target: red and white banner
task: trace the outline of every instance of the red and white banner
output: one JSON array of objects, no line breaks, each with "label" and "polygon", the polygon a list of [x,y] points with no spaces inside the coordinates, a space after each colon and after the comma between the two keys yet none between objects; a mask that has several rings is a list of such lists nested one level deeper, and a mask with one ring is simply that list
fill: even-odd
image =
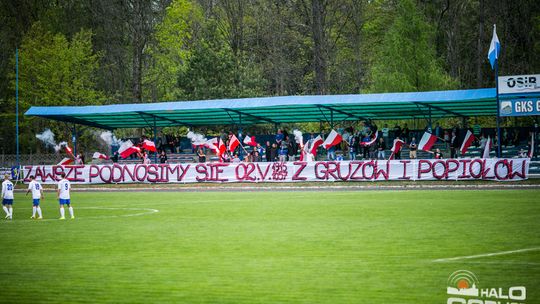
[{"label": "red and white banner", "polygon": [[248,145],[254,147],[258,146],[257,145],[256,141],[255,136],[246,136],[243,141],[244,145]]},{"label": "red and white banner", "polygon": [[146,150],[152,152],[157,152],[157,150],[154,142],[145,139],[142,143],[142,147]]},{"label": "red and white banner", "polygon": [[468,129],[464,139],[460,149],[461,155],[464,155],[467,151],[471,144],[474,142],[475,138],[471,131],[469,130]]},{"label": "red and white banner", "polygon": [[393,146],[390,151],[391,151],[391,156],[390,154],[389,160],[393,160],[395,157],[395,155],[399,153],[402,147],[405,143],[403,140],[399,139],[395,138],[397,139],[394,139]]},{"label": "red and white banner", "polygon": [[317,150],[319,146],[323,144],[323,141],[320,135],[318,135],[313,141],[311,149],[311,151],[310,151],[312,155],[317,155]]},{"label": "red and white banner", "polygon": [[131,154],[136,153],[140,153],[141,151],[142,150],[138,147],[134,146],[132,142],[130,140],[126,140],[128,141],[122,143],[118,151],[120,155],[122,158],[126,158],[130,156]]},{"label": "red and white banner", "polygon": [[338,145],[342,140],[342,136],[334,130],[332,130],[322,145],[327,150],[333,146]]},{"label": "red and white banner", "polygon": [[437,140],[437,137],[431,133],[425,132],[420,141],[418,147],[419,150],[430,151],[432,146],[434,145]]},{"label": "red and white banner", "polygon": [[117,183],[190,183],[213,182],[286,182],[309,181],[340,181],[349,182],[399,180],[479,180],[512,181],[527,179],[529,170],[530,158],[504,159],[495,159],[466,158],[460,159],[388,160],[323,162],[228,163],[152,164],[128,164],[53,166],[24,166],[24,181],[29,182],[29,176],[34,175],[37,180],[48,185],[60,180],[60,174],[64,172],[72,183],[86,184]]},{"label": "red and white banner", "polygon": [[221,155],[225,154],[227,148],[225,144],[221,138],[219,138],[219,141],[218,146],[216,152],[216,154],[219,156],[223,156]]},{"label": "red and white banner", "polygon": [[234,151],[239,144],[240,146],[240,141],[238,139],[235,135],[232,135],[229,140],[228,149],[230,152],[234,152]]},{"label": "red and white banner", "polygon": [[96,159],[101,159],[108,160],[109,158],[108,156],[99,152],[94,152],[93,157],[91,158]]},{"label": "red and white banner", "polygon": [[361,141],[360,146],[370,146],[374,144],[377,140],[378,136],[378,132],[375,132],[375,136],[373,137],[372,138],[370,141],[366,142],[362,142]]}]

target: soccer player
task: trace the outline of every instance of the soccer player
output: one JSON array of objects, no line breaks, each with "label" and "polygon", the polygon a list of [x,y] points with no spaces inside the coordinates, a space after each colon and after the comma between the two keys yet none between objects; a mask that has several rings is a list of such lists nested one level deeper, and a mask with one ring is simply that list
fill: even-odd
[{"label": "soccer player", "polygon": [[30,191],[32,192],[33,204],[32,214],[31,219],[35,219],[36,217],[36,210],[38,215],[38,219],[42,219],[42,213],[41,209],[39,205],[40,204],[40,200],[42,197],[44,198],[43,190],[41,184],[37,181],[36,181],[34,176],[29,177],[31,181],[29,184],[28,189],[26,193],[27,196]]},{"label": "soccer player", "polygon": [[13,210],[12,206],[14,197],[13,194],[14,187],[13,183],[9,180],[9,176],[7,173],[2,184],[2,191],[1,193],[3,209],[6,213],[6,217],[4,218],[12,220],[13,216]]},{"label": "soccer player", "polygon": [[65,214],[64,205],[67,205],[71,218],[71,219],[75,219],[73,209],[70,203],[70,187],[71,189],[70,182],[65,178],[66,174],[62,172],[61,175],[62,179],[58,182],[58,188],[57,192],[60,206],[60,216],[61,214],[60,220],[64,220],[65,218]]}]

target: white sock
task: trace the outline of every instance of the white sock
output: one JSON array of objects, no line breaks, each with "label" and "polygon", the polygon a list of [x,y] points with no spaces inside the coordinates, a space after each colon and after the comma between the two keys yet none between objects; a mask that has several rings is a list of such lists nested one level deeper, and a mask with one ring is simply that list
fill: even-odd
[{"label": "white sock", "polygon": [[3,210],[6,212],[6,216],[10,216],[8,215],[10,214],[8,208],[5,206],[3,206]]},{"label": "white sock", "polygon": [[64,210],[64,209],[62,206],[60,209],[60,213],[61,217],[65,217]]},{"label": "white sock", "polygon": [[9,210],[9,212],[10,214],[9,213],[11,220],[13,216],[13,209],[10,205]]},{"label": "white sock", "polygon": [[69,210],[68,208],[71,217],[74,217],[74,212],[72,207],[70,205]]},{"label": "white sock", "polygon": [[33,210],[32,213],[32,217],[35,217],[36,211],[36,206],[34,206],[32,210]]},{"label": "white sock", "polygon": [[37,209],[38,216],[41,217],[42,217],[42,214],[41,209],[38,205],[36,209]]}]

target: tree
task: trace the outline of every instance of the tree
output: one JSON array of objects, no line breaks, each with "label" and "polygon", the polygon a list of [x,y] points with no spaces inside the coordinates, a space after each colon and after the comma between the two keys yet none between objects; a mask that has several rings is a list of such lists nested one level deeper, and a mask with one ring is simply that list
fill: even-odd
[{"label": "tree", "polygon": [[166,10],[166,14],[162,22],[156,26],[156,31],[153,37],[153,41],[149,48],[148,53],[151,63],[149,68],[144,72],[143,79],[143,83],[145,99],[150,99],[154,101],[165,100],[174,100],[184,95],[178,84],[178,76],[182,71],[186,69],[186,63],[192,52],[193,40],[197,38],[197,32],[201,25],[203,19],[202,12],[199,6],[191,1],[183,0],[175,0]]},{"label": "tree", "polygon": [[178,84],[186,99],[195,100],[246,97],[260,96],[264,94],[264,81],[261,76],[260,72],[255,65],[248,63],[245,65],[238,65],[232,50],[229,45],[219,33],[214,26],[210,24],[205,30],[204,36],[194,47],[192,54],[190,55],[186,65],[186,69],[181,71],[178,76]]},{"label": "tree", "polygon": [[54,34],[43,29],[41,23],[37,22],[32,27],[27,35],[23,39],[20,51],[20,80],[19,84],[21,105],[23,109],[31,105],[74,105],[97,104],[103,102],[105,95],[96,88],[96,72],[101,54],[93,52],[92,45],[92,31],[82,30],[75,34],[71,41],[61,34]]},{"label": "tree", "polygon": [[380,46],[376,50],[370,74],[370,92],[395,92],[440,90],[456,88],[458,83],[446,73],[437,57],[433,43],[434,33],[432,26],[427,22],[412,0],[402,0],[396,7],[397,11],[393,22],[385,34]]}]

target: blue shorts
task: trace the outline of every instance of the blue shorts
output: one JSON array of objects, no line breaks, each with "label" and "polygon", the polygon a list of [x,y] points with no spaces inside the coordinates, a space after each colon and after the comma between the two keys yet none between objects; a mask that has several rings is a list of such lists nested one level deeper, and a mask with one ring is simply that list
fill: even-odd
[{"label": "blue shorts", "polygon": [[13,199],[3,199],[2,204],[3,205],[12,205],[13,203]]},{"label": "blue shorts", "polygon": [[33,199],[33,206],[39,206],[40,202],[40,199]]},{"label": "blue shorts", "polygon": [[70,199],[59,199],[59,201],[60,205],[64,205],[65,204],[70,205]]}]

